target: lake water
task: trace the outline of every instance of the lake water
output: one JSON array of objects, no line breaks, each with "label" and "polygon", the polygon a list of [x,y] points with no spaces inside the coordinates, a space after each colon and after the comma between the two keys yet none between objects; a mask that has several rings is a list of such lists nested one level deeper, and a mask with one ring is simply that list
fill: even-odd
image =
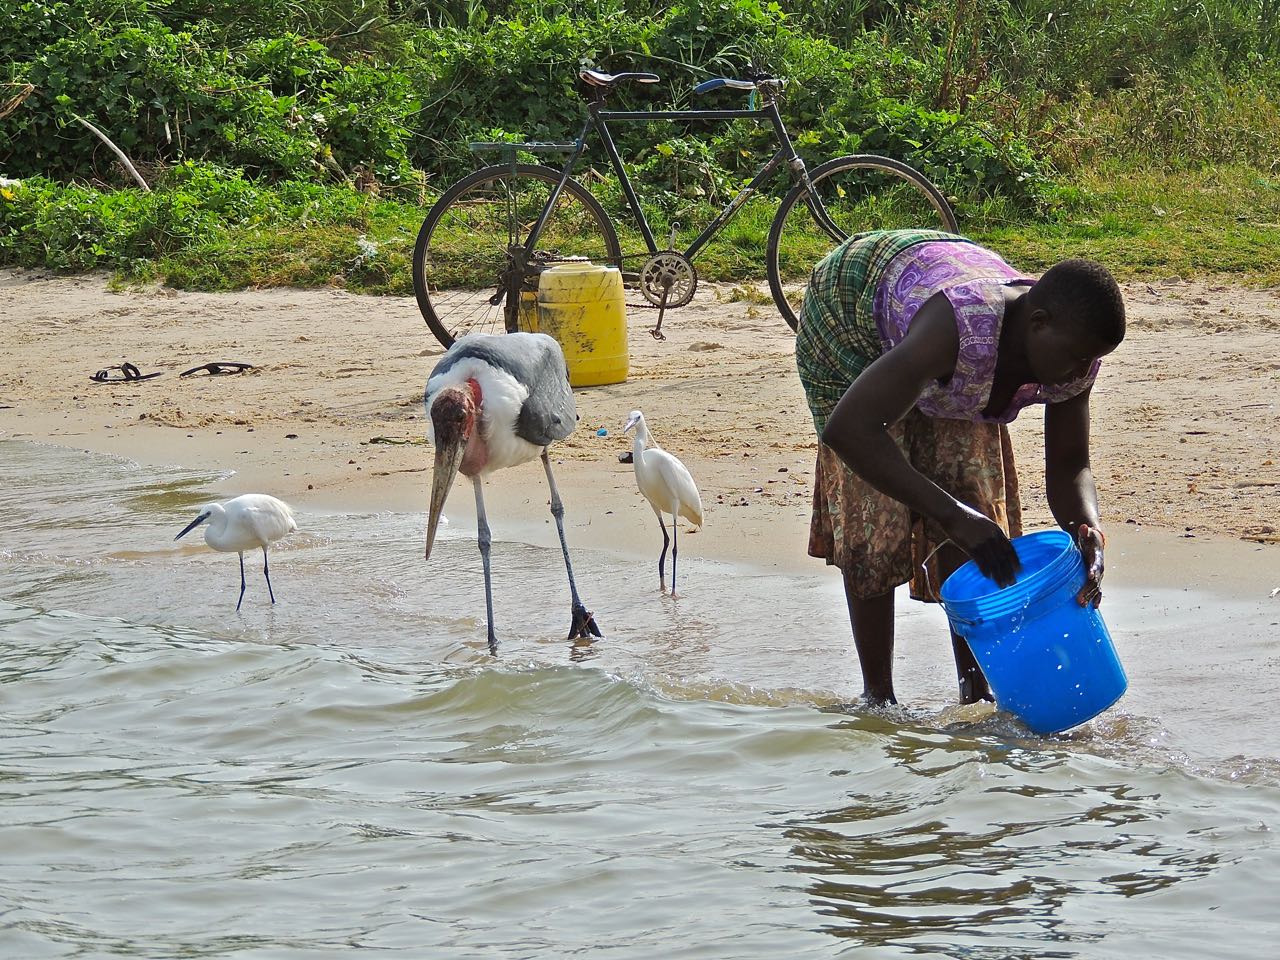
[{"label": "lake water", "polygon": [[1228,596],[1123,562],[1138,535],[1115,533],[1105,610],[1132,685],[1121,705],[1067,736],[1037,738],[985,706],[957,708],[941,613],[918,604],[904,607],[899,627],[901,711],[866,715],[841,709],[859,687],[838,580],[816,562],[808,574],[754,570],[682,556],[683,598],[657,595],[652,559],[577,550],[574,570],[608,637],[588,648],[567,645],[568,603],[559,551],[503,539],[503,519],[494,517],[500,660],[485,655],[479,558],[469,529],[448,527],[430,564],[422,563],[422,515],[300,514],[301,531],[273,551],[274,608],[267,601],[258,558],[247,557],[248,591],[237,615],[237,559],[173,537],[207,499],[213,477],[30,443],[0,442],[0,957],[423,957],[810,958],[1273,958],[1280,929],[1280,731],[1275,714],[1280,598]]}]

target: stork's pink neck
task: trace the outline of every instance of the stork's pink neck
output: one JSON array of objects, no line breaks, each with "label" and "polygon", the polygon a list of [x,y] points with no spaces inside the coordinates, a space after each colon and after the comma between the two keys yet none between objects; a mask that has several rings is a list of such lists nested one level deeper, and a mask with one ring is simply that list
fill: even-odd
[{"label": "stork's pink neck", "polygon": [[469,378],[463,386],[468,389],[475,413],[475,424],[468,438],[459,470],[464,476],[473,477],[482,472],[488,461],[490,455],[484,434],[483,409],[483,393],[479,382],[474,378]]}]

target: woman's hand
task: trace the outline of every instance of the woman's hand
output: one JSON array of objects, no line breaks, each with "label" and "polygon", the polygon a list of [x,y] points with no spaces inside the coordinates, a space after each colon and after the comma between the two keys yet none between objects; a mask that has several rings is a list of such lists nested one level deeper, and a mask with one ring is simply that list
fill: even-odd
[{"label": "woman's hand", "polygon": [[1100,584],[1103,576],[1105,538],[1101,530],[1083,523],[1077,529],[1077,542],[1081,551],[1086,573],[1086,581],[1077,596],[1077,601],[1082,607],[1091,604],[1095,608],[1099,606],[1102,596]]},{"label": "woman's hand", "polygon": [[1014,583],[1021,563],[1010,541],[998,524],[979,512],[961,503],[957,503],[958,512],[944,524],[944,531],[956,545],[972,558],[982,573],[1001,587],[1006,587]]}]

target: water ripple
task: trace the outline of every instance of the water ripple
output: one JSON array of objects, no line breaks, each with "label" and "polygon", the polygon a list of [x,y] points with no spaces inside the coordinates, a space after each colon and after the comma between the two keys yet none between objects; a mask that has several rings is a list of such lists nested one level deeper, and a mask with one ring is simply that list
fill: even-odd
[{"label": "water ripple", "polygon": [[[949,678],[921,653],[904,665],[923,703],[879,712],[842,706],[854,681],[814,637],[844,629],[838,594],[804,579],[698,570],[721,588],[676,604],[634,593],[632,566],[607,556],[586,565],[615,609],[616,625],[584,666],[563,639],[563,610],[528,598],[560,595],[555,550],[502,543],[507,572],[524,567],[525,585],[500,596],[505,657],[485,656],[477,583],[443,594],[402,543],[418,536],[419,517],[320,516],[280,557],[275,609],[254,592],[234,616],[235,559],[166,544],[209,478],[5,442],[12,481],[0,497],[0,818],[0,957],[325,957],[349,955],[552,958],[609,953],[620,958],[1055,957],[1268,958],[1274,951],[1280,769],[1256,740],[1221,745],[1179,740],[1157,716],[1119,709],[1070,734],[1041,739],[988,707],[952,707]],[[443,552],[455,571],[475,574],[473,549],[459,536]],[[812,611],[813,636],[788,633],[798,610]]]}]

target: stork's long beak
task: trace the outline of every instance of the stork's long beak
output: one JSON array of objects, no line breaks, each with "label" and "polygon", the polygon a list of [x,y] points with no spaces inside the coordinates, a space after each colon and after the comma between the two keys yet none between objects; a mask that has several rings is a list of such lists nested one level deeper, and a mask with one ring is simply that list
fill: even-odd
[{"label": "stork's long beak", "polygon": [[465,450],[466,442],[460,435],[451,441],[443,441],[437,436],[432,487],[424,559],[429,559],[439,523],[448,494],[457,475]]},{"label": "stork's long beak", "polygon": [[179,533],[174,537],[175,541],[180,539],[208,518],[209,513],[203,513],[198,516]]},{"label": "stork's long beak", "polygon": [[625,424],[623,431],[624,434],[628,432],[636,426],[640,418],[637,416],[633,415],[628,418]]}]

